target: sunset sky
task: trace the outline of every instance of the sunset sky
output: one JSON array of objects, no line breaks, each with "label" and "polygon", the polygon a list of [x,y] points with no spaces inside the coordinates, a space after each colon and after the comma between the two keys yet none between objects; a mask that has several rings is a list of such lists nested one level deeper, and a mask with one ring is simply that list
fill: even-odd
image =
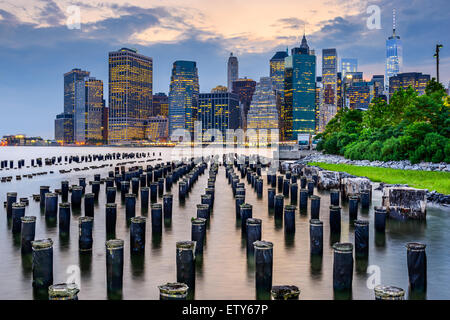
[{"label": "sunset sky", "polygon": [[[137,48],[140,53],[154,58],[153,92],[168,92],[171,66],[174,60],[197,60],[201,92],[208,92],[218,84],[226,85],[226,62],[231,51],[239,58],[239,75],[256,79],[269,73],[269,60],[276,51],[297,46],[305,29],[310,47],[316,50],[318,60],[317,73],[321,74],[321,49],[326,48],[337,48],[339,58],[358,58],[359,68],[369,80],[373,74],[384,74],[385,40],[392,32],[392,8],[397,10],[397,31],[403,42],[404,72],[417,71],[435,75],[434,47],[437,42],[444,45],[441,54],[441,80],[447,88],[450,78],[450,2],[446,0],[381,0],[365,1],[343,0],[296,0],[229,0],[225,1],[207,0],[128,0],[82,0],[78,1],[50,0],[0,0],[0,135],[22,133],[53,139],[54,117],[63,110],[63,73],[76,67],[91,71],[91,75],[104,81],[104,94],[107,102],[108,52],[123,47]],[[366,11],[369,5],[378,5],[381,10],[381,29],[369,30],[365,24],[369,15]],[[80,8],[81,28],[72,30],[67,27],[68,9],[72,5]]]}]

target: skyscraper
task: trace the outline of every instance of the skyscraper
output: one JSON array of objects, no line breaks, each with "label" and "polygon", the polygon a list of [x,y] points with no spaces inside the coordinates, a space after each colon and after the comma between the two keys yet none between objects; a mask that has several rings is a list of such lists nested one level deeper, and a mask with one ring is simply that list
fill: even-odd
[{"label": "skyscraper", "polygon": [[75,109],[75,103],[76,89],[75,85],[77,81],[82,80],[90,75],[90,71],[84,71],[78,68],[75,68],[70,71],[64,74],[64,112],[67,113],[73,114]]},{"label": "skyscraper", "polygon": [[284,100],[281,106],[280,118],[280,122],[279,126],[280,130],[280,140],[283,141],[291,140],[293,132],[293,73],[292,56],[290,56],[285,59],[284,85]]},{"label": "skyscraper", "polygon": [[152,81],[153,63],[151,58],[138,54],[136,50],[125,48],[109,53],[109,124],[108,137],[110,143],[125,143],[143,139],[145,138],[145,122],[151,114],[152,106]]},{"label": "skyscraper", "polygon": [[374,86],[372,82],[363,81],[354,82],[350,83],[346,89],[348,100],[348,105],[350,109],[367,110],[374,96]]},{"label": "skyscraper", "polygon": [[246,119],[248,112],[256,86],[256,82],[254,80],[246,78],[243,78],[233,81],[232,88],[232,92],[238,95],[240,103],[241,119],[241,125],[244,130],[246,127]]},{"label": "skyscraper", "polygon": [[[57,121],[60,125],[63,121],[65,124],[65,128],[62,132],[64,133],[64,137],[59,136],[59,132],[57,139],[56,126],[55,129],[55,139],[59,141],[64,141],[64,143],[69,144],[74,142],[74,119],[76,96],[81,93],[77,93],[77,88],[76,83],[83,80],[90,75],[90,72],[82,70],[78,68],[75,68],[70,71],[64,74],[64,113],[67,115],[58,115],[55,121],[55,125]],[[69,121],[73,121],[71,125],[68,124]]]},{"label": "skyscraper", "polygon": [[230,56],[228,60],[227,69],[227,87],[229,92],[233,91],[232,90],[232,83],[239,78],[238,64],[238,60],[237,57],[233,56],[233,53],[230,53]]},{"label": "skyscraper", "polygon": [[271,77],[261,77],[259,82],[257,83],[247,117],[247,129],[278,129],[278,120],[277,99]]},{"label": "skyscraper", "polygon": [[344,78],[346,73],[349,72],[357,72],[357,70],[358,62],[356,58],[342,58],[341,61],[341,73],[343,78]]},{"label": "skyscraper", "polygon": [[384,75],[373,75],[372,78],[371,82],[373,83],[374,87],[374,98],[380,97],[384,99],[386,99],[385,95],[384,94]]},{"label": "skyscraper", "polygon": [[226,138],[225,134],[227,129],[231,129],[235,130],[239,128],[240,124],[240,118],[239,99],[238,95],[230,92],[214,92],[210,93],[203,93],[199,94],[198,121],[202,122],[203,139],[209,141],[211,137],[205,134],[208,129],[216,129],[221,131],[224,140]]},{"label": "skyscraper", "polygon": [[287,51],[279,51],[275,53],[275,54],[270,60],[270,76],[273,82],[275,90],[280,93],[283,97],[284,95],[284,82],[285,62],[285,58],[289,56],[288,55]]},{"label": "skyscraper", "polygon": [[153,97],[153,101],[152,105],[153,107],[152,116],[161,116],[168,117],[169,101],[168,96],[164,93],[156,93]]},{"label": "skyscraper", "polygon": [[402,43],[399,36],[396,33],[396,14],[394,8],[393,13],[393,34],[386,41],[386,60],[385,81],[385,85],[388,86],[390,77],[395,76],[401,72],[402,64],[402,55],[403,57],[402,48]]},{"label": "skyscraper", "polygon": [[74,122],[74,142],[78,144],[93,143],[103,142],[103,134],[102,130],[103,122],[103,110],[104,106],[103,91],[103,81],[90,77],[85,77],[84,79],[76,81],[75,85],[76,91],[75,99]]},{"label": "skyscraper", "polygon": [[406,89],[410,86],[417,91],[419,95],[425,94],[426,85],[430,80],[430,75],[420,73],[416,72],[412,72],[408,73],[401,73],[391,77],[389,80],[389,95],[391,98],[395,91],[401,88]]},{"label": "skyscraper", "polygon": [[63,144],[72,144],[73,142],[73,134],[74,130],[73,125],[73,114],[71,113],[66,113],[62,113],[57,115],[55,121],[55,139],[58,143]]},{"label": "skyscraper", "polygon": [[[299,133],[314,133],[316,125],[315,121],[316,119],[315,113],[316,103],[316,89],[315,85],[316,77],[316,56],[312,54],[308,47],[305,35],[304,34],[300,48],[297,49],[293,48],[292,63],[292,110],[293,120],[292,139],[296,140]],[[293,52],[300,52],[298,54]]]},{"label": "skyscraper", "polygon": [[194,123],[197,118],[197,113],[199,89],[198,71],[197,69],[196,62],[190,61],[175,61],[173,65],[170,85],[169,98],[169,136],[177,129],[187,129],[192,135],[194,127]]},{"label": "skyscraper", "polygon": [[154,141],[166,140],[168,137],[168,118],[163,116],[155,116],[153,117],[149,117],[146,123],[145,135],[147,140]]},{"label": "skyscraper", "polygon": [[336,49],[332,48],[333,49],[322,49],[322,80],[325,91],[325,103],[330,104],[337,105],[337,53]]}]

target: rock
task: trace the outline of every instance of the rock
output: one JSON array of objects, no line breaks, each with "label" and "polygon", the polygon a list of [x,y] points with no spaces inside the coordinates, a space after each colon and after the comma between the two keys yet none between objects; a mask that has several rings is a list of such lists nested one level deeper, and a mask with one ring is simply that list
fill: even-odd
[{"label": "rock", "polygon": [[319,168],[311,166],[306,166],[302,168],[303,176],[308,177],[306,178],[311,179],[313,175],[317,175],[319,171]]},{"label": "rock", "polygon": [[411,219],[422,220],[426,219],[426,209],[427,197],[426,199],[427,190],[407,187],[389,187],[383,189],[382,205],[386,207],[390,218],[401,220]]},{"label": "rock", "polygon": [[359,195],[362,191],[366,190],[370,190],[370,194],[372,195],[372,186],[370,180],[366,178],[357,177],[355,178],[342,178],[341,181],[341,189],[345,198],[347,198],[351,195]]},{"label": "rock", "polygon": [[330,171],[319,171],[318,174],[318,186],[317,184],[318,189],[326,190],[335,189],[339,189],[340,185],[340,172]]}]

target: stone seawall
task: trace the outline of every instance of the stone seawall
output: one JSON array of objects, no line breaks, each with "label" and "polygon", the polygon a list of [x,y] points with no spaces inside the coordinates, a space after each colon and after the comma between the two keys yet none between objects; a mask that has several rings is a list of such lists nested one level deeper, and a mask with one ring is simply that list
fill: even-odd
[{"label": "stone seawall", "polygon": [[418,164],[411,164],[410,160],[394,161],[386,161],[388,162],[380,161],[358,160],[353,160],[347,159],[342,156],[335,155],[331,155],[319,153],[311,154],[297,161],[297,162],[305,164],[309,162],[324,162],[332,164],[345,164],[363,166],[368,166],[388,168],[396,169],[409,170],[435,171],[450,172],[450,164],[446,163],[438,163],[422,162]]},{"label": "stone seawall", "polygon": [[[302,159],[294,162],[289,161],[281,162],[281,165],[295,173],[298,172],[303,171],[306,176],[309,174],[316,174],[319,178],[318,187],[324,189],[336,188],[343,181],[347,178],[358,178],[358,176],[352,175],[345,172],[335,172],[338,174],[333,174],[334,171],[325,170],[319,167],[305,165],[309,162],[325,162],[330,163],[330,161],[326,160],[327,155],[309,155]],[[447,207],[450,207],[450,196],[433,191],[425,190],[426,194],[426,199],[427,201]],[[398,184],[388,184],[381,182],[376,190],[381,190],[382,192],[385,188],[396,187],[409,187],[408,185]],[[365,164],[347,163],[345,164],[361,165]],[[360,177],[365,178],[370,181],[367,177]],[[438,170],[441,171],[448,171],[446,170]],[[366,163],[365,166],[369,166]],[[432,171],[438,171],[437,169]]]}]

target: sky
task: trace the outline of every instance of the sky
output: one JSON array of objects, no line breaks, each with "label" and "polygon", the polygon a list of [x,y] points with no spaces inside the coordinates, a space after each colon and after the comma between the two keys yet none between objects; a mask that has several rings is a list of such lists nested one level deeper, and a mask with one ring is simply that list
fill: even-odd
[{"label": "sky", "polygon": [[[275,52],[299,45],[305,31],[310,48],[315,50],[317,57],[317,74],[321,75],[321,51],[325,48],[336,48],[339,58],[357,58],[359,71],[369,80],[373,74],[384,74],[386,38],[392,34],[392,10],[396,8],[397,32],[403,42],[403,72],[421,72],[436,76],[434,55],[436,43],[442,43],[440,75],[441,81],[447,87],[450,81],[450,1],[446,0],[314,0],[223,0],[77,0],[0,0],[0,135],[23,133],[27,135],[54,139],[54,117],[63,110],[63,74],[75,67],[90,71],[92,76],[104,81],[104,91],[106,102],[108,94],[108,52],[124,47],[135,48],[139,53],[153,58],[153,92],[168,92],[172,63],[176,60],[192,60],[197,62],[201,92],[208,92],[217,85],[226,85],[226,73],[227,59],[231,52],[239,58],[239,77],[246,76],[255,80],[269,75],[269,61]],[[368,9],[373,4],[380,9],[380,28],[369,28],[366,21],[374,22]]]}]

